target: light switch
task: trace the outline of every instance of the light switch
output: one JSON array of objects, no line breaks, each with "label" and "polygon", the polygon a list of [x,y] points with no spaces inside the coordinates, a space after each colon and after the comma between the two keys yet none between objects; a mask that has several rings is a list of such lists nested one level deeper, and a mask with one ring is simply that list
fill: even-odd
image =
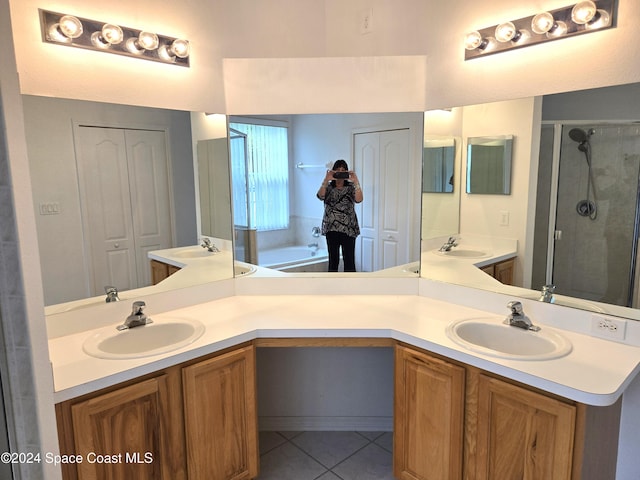
[{"label": "light switch", "polygon": [[509,215],[510,215],[509,211],[500,211],[500,226],[508,226],[509,224]]}]

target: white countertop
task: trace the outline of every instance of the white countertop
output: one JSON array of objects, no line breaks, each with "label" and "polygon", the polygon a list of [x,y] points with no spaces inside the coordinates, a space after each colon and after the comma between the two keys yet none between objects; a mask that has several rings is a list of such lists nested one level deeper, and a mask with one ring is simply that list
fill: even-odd
[{"label": "white countertop", "polygon": [[458,246],[452,248],[453,251],[460,250],[483,251],[484,255],[476,257],[459,257],[437,250],[447,238],[441,237],[431,240],[424,241],[423,250],[421,254],[421,268],[430,279],[456,284],[461,284],[472,287],[486,289],[499,289],[502,285],[499,281],[482,271],[482,267],[518,256],[517,255],[517,241],[515,240],[476,236],[455,236],[458,240]]},{"label": "white countertop", "polygon": [[[148,258],[172,265],[181,269],[157,284],[129,290],[125,290],[118,293],[120,300],[135,300],[141,297],[196,285],[205,284],[234,277],[233,262],[233,253],[229,250],[222,250],[216,253],[210,252],[198,245],[147,252]],[[105,303],[105,294],[48,306],[45,307],[45,315],[54,315],[88,307],[94,307]]]},{"label": "white countertop", "polygon": [[[149,307],[148,313],[156,323],[182,317],[197,319],[207,326],[204,335],[187,347],[154,357],[123,360],[108,360],[91,357],[83,352],[82,343],[95,331],[86,331],[50,339],[49,348],[55,387],[55,401],[59,402],[115,384],[250,340],[259,338],[332,337],[369,337],[392,338],[585,404],[604,406],[615,402],[640,369],[640,348],[564,330],[560,332],[573,343],[573,350],[566,356],[554,360],[536,361],[509,360],[477,354],[459,346],[445,335],[446,325],[461,319],[479,317],[502,318],[495,314],[416,295],[341,295],[339,309],[331,308],[337,297],[326,295],[266,295],[262,296],[234,296],[155,315]],[[544,328],[558,330],[535,321]]]}]

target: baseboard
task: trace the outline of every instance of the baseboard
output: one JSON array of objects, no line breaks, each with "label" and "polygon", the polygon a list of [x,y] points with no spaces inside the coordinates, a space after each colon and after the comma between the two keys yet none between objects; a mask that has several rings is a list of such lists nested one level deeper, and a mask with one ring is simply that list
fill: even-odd
[{"label": "baseboard", "polygon": [[261,416],[259,419],[259,430],[264,431],[374,431],[389,432],[393,431],[393,417],[298,417],[281,417],[275,416],[265,417]]}]

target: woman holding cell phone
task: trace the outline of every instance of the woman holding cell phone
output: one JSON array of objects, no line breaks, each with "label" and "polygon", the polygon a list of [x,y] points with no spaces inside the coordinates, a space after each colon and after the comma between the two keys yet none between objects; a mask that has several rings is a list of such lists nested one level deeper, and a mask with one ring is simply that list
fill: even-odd
[{"label": "woman holding cell phone", "polygon": [[327,170],[325,177],[317,193],[317,197],[324,202],[324,213],[322,223],[322,234],[326,237],[328,253],[328,272],[337,272],[340,260],[340,253],[342,253],[344,272],[355,272],[355,245],[356,239],[360,232],[358,221],[355,211],[355,204],[363,201],[363,194],[356,174],[348,169],[348,163],[344,160],[339,158],[334,164],[331,170]]}]

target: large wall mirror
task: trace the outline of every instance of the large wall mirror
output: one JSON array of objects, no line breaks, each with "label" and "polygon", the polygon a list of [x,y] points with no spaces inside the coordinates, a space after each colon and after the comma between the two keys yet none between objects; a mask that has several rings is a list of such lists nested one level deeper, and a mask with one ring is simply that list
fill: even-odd
[{"label": "large wall mirror", "polygon": [[[458,209],[460,217],[458,230],[454,232],[461,248],[470,248],[486,240],[486,254],[490,254],[492,240],[508,240],[513,242],[516,257],[513,286],[504,285],[487,275],[485,279],[456,276],[455,267],[445,269],[437,256],[426,254],[448,239],[452,229],[450,224],[440,229],[442,237],[427,234],[438,231],[437,223],[428,233],[423,227],[423,258],[420,275],[438,280],[466,285],[530,299],[541,299],[541,287],[550,284],[555,286],[554,302],[560,305],[640,320],[638,293],[640,288],[638,260],[640,149],[640,83],[456,108],[446,115],[425,116],[425,133],[448,131],[463,138],[494,135],[509,129],[517,140],[514,144],[512,162],[512,195],[481,195],[461,194]],[[475,265],[483,264],[483,259],[460,259]]]},{"label": "large wall mirror", "polygon": [[[27,145],[32,184],[46,311],[52,313],[95,304],[106,299],[105,286],[116,286],[122,300],[135,296],[178,288],[204,282],[210,277],[199,275],[172,277],[172,281],[152,286],[149,252],[175,247],[198,246],[200,233],[231,241],[226,117],[141,107],[31,96],[23,96]],[[202,155],[200,178],[203,195],[209,206],[202,218],[198,216],[195,159],[196,144]],[[233,272],[230,253],[228,264],[216,278],[232,278]],[[218,195],[227,185],[223,198]]]},{"label": "large wall mirror", "polygon": [[[355,206],[360,232],[356,242],[356,272],[363,273],[416,276],[419,263],[420,204],[422,152],[423,112],[406,113],[344,114],[310,114],[231,117],[229,121],[234,204],[234,221],[236,244],[236,258],[258,266],[260,275],[305,274],[314,276],[328,275],[327,244],[322,232],[324,204],[315,196],[327,173],[337,159],[344,159],[358,177],[364,200]],[[343,265],[341,261],[338,274],[342,274]]]}]

